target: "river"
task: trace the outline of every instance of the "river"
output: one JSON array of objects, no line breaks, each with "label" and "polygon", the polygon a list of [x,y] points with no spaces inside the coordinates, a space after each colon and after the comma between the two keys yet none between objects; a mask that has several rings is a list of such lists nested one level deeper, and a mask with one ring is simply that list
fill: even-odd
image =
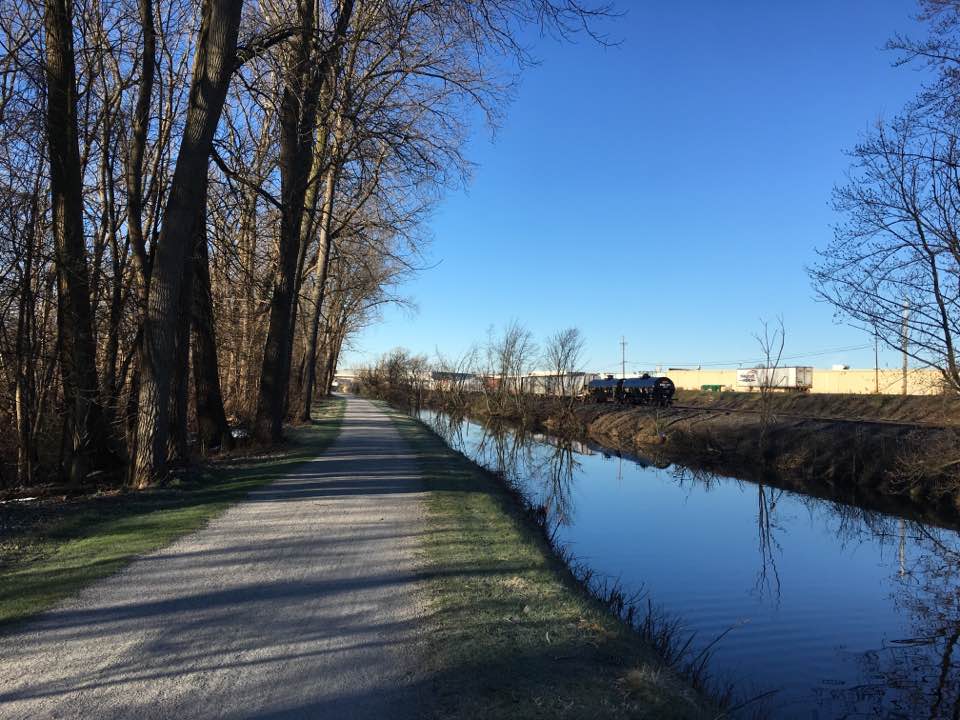
[{"label": "river", "polygon": [[640,593],[682,623],[686,634],[696,633],[691,647],[699,649],[729,630],[714,647],[709,668],[716,679],[735,682],[742,696],[777,691],[764,704],[774,718],[959,718],[960,714],[960,541],[958,532],[747,481],[694,473],[680,466],[662,467],[578,443],[510,428],[491,429],[477,422],[423,410],[419,416],[453,447],[486,468],[500,473],[535,506],[544,508],[556,542],[594,572],[620,582],[628,594]]}]

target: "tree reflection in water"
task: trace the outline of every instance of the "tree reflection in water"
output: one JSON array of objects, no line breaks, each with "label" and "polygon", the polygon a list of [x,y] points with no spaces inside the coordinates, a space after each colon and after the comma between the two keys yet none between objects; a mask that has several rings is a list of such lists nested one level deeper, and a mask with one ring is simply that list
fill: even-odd
[{"label": "tree reflection in water", "polygon": [[775,537],[775,533],[779,528],[776,519],[777,504],[785,491],[757,484],[758,504],[757,524],[758,530],[758,547],[761,560],[760,567],[755,585],[755,591],[761,595],[766,595],[775,599],[776,605],[780,602],[781,585],[776,563],[776,556],[782,553],[782,548]]},{"label": "tree reflection in water", "polygon": [[[910,548],[909,556],[898,548],[900,562],[892,583],[895,604],[910,620],[911,636],[894,640],[876,651],[864,655],[862,660],[864,675],[873,682],[852,691],[853,697],[844,699],[862,705],[865,699],[871,700],[878,713],[883,708],[895,708],[904,718],[960,719],[960,553],[944,541],[942,531],[918,524],[898,521],[898,532],[885,527],[885,539]],[[885,518],[885,524],[893,524],[893,520]]]},{"label": "tree reflection in water", "polygon": [[578,442],[526,431],[522,428],[494,423],[478,425],[479,434],[468,448],[464,433],[469,423],[468,419],[454,417],[441,413],[424,413],[420,416],[454,449],[469,455],[474,461],[500,476],[510,487],[522,491],[552,538],[558,528],[571,525],[573,520],[572,492],[575,478],[581,468],[581,463],[576,459],[578,454],[592,454],[589,449]]},{"label": "tree reflection in water", "polygon": [[759,561],[759,566],[753,590],[760,599],[767,598],[777,607],[781,599],[781,583],[776,561],[782,553],[782,548],[775,534],[782,529],[777,519],[777,510],[778,504],[786,491],[763,484],[757,484],[718,476],[709,472],[675,465],[670,468],[670,474],[680,487],[689,486],[697,486],[708,490],[722,482],[737,482],[741,488],[755,488],[757,493],[757,530]]},{"label": "tree reflection in water", "polygon": [[[783,490],[766,484],[753,484],[673,466],[668,475],[682,488],[709,490],[722,483],[737,482],[745,492],[757,492],[757,542],[759,563],[754,592],[780,606],[781,586],[777,563],[784,553],[779,536],[791,518],[777,518],[785,496],[805,507],[811,519],[837,539],[841,548],[867,543],[876,544],[897,559],[891,566],[889,584],[894,605],[909,631],[870,650],[855,650],[860,682],[832,685],[829,679],[813,691],[823,717],[876,717],[946,719],[960,720],[960,543],[956,532],[890,516],[856,506]],[[591,452],[578,444],[508,427],[474,424],[467,439],[468,421],[434,412],[423,416],[450,445],[501,476],[511,487],[521,490],[534,508],[540,508],[549,530],[574,524],[573,490],[582,466],[577,457]]]}]

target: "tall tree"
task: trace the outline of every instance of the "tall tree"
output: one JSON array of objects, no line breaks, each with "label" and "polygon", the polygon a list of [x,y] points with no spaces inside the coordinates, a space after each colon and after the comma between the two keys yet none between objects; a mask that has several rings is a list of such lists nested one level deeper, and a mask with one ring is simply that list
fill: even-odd
[{"label": "tall tree", "polygon": [[83,189],[78,141],[76,73],[73,40],[72,0],[49,0],[45,6],[48,153],[50,162],[50,190],[58,291],[58,327],[61,371],[65,404],[64,474],[70,483],[77,484],[82,481],[92,464],[103,468],[109,457],[108,433],[100,397],[83,218]]},{"label": "tall tree", "polygon": [[354,0],[338,0],[330,40],[325,44],[318,42],[319,30],[313,0],[300,0],[297,5],[297,19],[300,28],[285,71],[286,77],[280,107],[281,216],[278,243],[278,265],[270,306],[270,318],[262,366],[254,435],[262,442],[275,442],[281,439],[289,385],[295,314],[294,298],[299,282],[297,265],[306,197],[313,168],[318,117],[324,117],[317,106],[325,83],[330,81],[350,23],[354,5]]},{"label": "tall tree", "polygon": [[854,150],[855,165],[848,182],[835,191],[835,207],[847,220],[836,228],[834,241],[820,252],[820,260],[810,271],[818,296],[836,308],[840,315],[922,365],[940,370],[947,387],[960,392],[960,358],[957,345],[960,332],[960,222],[955,208],[960,207],[960,125],[931,124],[929,118],[910,113],[890,123],[883,123]]},{"label": "tall tree", "polygon": [[196,237],[198,208],[202,200],[212,142],[220,117],[237,56],[237,40],[242,7],[242,0],[205,0],[197,42],[187,115],[173,179],[165,207],[163,220],[156,246],[150,278],[143,332],[143,346],[134,475],[134,485],[144,487],[165,470],[171,379],[171,358],[175,348],[177,329],[177,311],[180,305],[184,263]]},{"label": "tall tree", "polygon": [[201,448],[230,448],[233,444],[223,403],[216,346],[210,278],[208,242],[206,232],[206,198],[198,215],[195,255],[193,259],[194,280],[192,317],[193,341],[191,355],[192,359],[198,434]]}]

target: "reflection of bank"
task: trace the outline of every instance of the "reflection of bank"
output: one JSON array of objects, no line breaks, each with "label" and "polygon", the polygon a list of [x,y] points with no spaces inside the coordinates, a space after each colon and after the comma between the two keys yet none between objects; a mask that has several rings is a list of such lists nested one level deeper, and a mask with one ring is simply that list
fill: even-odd
[{"label": "reflection of bank", "polygon": [[533,432],[528,436],[533,440],[556,447],[564,447],[579,455],[591,456],[598,452],[595,448],[599,448],[599,446],[593,446],[589,443],[573,439],[566,439],[540,432]]},{"label": "reflection of bank", "polygon": [[670,462],[654,456],[641,455],[635,452],[624,450],[612,449],[589,441],[582,444],[591,451],[583,454],[600,454],[607,460],[614,458],[630,461],[645,469],[648,468],[666,469],[672,466]]}]

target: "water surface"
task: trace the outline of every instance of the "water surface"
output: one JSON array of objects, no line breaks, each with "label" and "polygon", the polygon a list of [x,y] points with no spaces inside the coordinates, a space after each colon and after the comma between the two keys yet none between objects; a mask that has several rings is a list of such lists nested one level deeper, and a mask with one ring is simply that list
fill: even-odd
[{"label": "water surface", "polygon": [[420,417],[438,431],[452,447],[514,483],[535,506],[544,507],[557,541],[593,570],[621,582],[628,592],[640,591],[681,620],[699,647],[733,627],[716,647],[710,666],[715,675],[736,681],[742,690],[778,690],[768,707],[776,718],[960,718],[960,538],[956,532],[747,481],[695,474],[678,466],[658,468],[639,460],[624,459],[580,444],[506,428],[491,430],[482,424],[424,410]]}]

